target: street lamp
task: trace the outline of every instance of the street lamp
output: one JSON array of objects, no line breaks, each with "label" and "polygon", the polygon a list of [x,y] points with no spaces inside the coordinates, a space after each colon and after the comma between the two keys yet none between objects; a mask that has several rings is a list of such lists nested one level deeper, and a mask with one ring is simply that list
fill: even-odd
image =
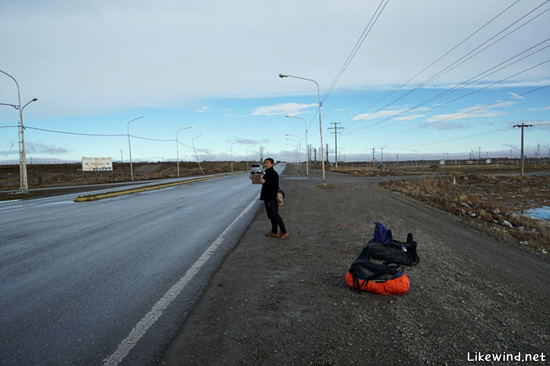
[{"label": "street lamp", "polygon": [[250,145],[252,146],[247,147],[247,170],[249,169],[249,152],[248,150],[251,148],[255,147],[255,145]]},{"label": "street lamp", "polygon": [[314,80],[296,76],[280,74],[279,75],[280,78],[284,78],[288,77],[300,79],[308,81],[310,81],[316,84],[318,93],[319,124],[320,134],[320,140],[321,144],[320,151],[321,155],[322,173],[323,185],[326,186],[325,168],[323,152],[323,132],[322,127],[321,108],[322,104],[320,98],[320,89],[318,83]]},{"label": "street lamp", "polygon": [[178,179],[180,177],[179,166],[179,144],[178,135],[179,131],[187,129],[194,129],[194,126],[189,126],[191,127],[188,127],[177,130],[176,135],[177,154],[177,175]]},{"label": "street lamp", "polygon": [[[295,155],[294,159],[297,160],[298,160],[298,146],[299,146],[297,142],[296,141],[291,139],[286,139],[289,141],[291,141],[295,143],[297,145],[286,144],[289,146],[294,146],[296,150],[295,151]],[[296,161],[294,165],[294,167],[297,171],[298,167]]]},{"label": "street lamp", "polygon": [[289,136],[298,138],[297,139],[298,145],[298,167],[301,172],[301,164],[300,153],[300,149],[301,143],[300,145],[300,140],[299,136],[289,134],[285,134],[285,136]]},{"label": "street lamp", "polygon": [[33,99],[22,107],[21,106],[21,101],[19,84],[14,77],[4,71],[0,70],[0,72],[11,78],[15,83],[17,88],[18,98],[18,106],[10,105],[19,110],[20,119],[19,124],[19,149],[20,171],[20,188],[23,193],[28,193],[28,185],[27,168],[25,146],[24,136],[23,113],[23,109],[32,102],[37,101],[37,97]]},{"label": "street lamp", "polygon": [[203,135],[200,135],[196,136],[196,137],[192,139],[192,146],[193,146],[196,158],[198,164],[202,174],[204,175],[204,173],[200,164],[196,150],[194,143],[194,140]]},{"label": "street lamp", "polygon": [[133,175],[133,167],[131,151],[130,128],[129,130],[130,123],[143,117],[144,116],[140,116],[140,117],[130,120],[127,124],[127,131],[129,147],[130,168],[131,170],[131,178],[132,182],[134,180]]},{"label": "street lamp", "polygon": [[307,126],[307,122],[305,118],[288,115],[285,115],[285,117],[292,118],[301,119],[304,121],[305,127],[305,134],[306,152],[306,176],[309,176],[309,168],[308,170],[309,162],[309,153],[307,149],[308,149],[307,133],[308,131]]}]

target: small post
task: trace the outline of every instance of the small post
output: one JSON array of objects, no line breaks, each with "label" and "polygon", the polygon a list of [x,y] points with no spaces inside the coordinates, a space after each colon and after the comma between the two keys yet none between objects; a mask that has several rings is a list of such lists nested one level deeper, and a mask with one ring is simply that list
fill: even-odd
[{"label": "small post", "polygon": [[527,125],[523,123],[520,125],[515,125],[512,127],[517,127],[521,128],[521,173],[520,173],[522,178],[524,175],[524,128],[527,127],[531,127],[534,125]]}]

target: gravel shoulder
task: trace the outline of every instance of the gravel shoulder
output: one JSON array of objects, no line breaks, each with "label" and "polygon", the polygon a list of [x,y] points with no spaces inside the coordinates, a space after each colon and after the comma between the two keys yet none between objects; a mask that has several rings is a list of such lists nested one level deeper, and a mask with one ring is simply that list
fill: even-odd
[{"label": "gravel shoulder", "polygon": [[[379,179],[345,176],[327,172],[328,188],[322,188],[319,172],[310,172],[310,177],[302,176],[289,163],[280,180],[287,197],[280,211],[291,236],[283,241],[263,236],[270,226],[264,211],[260,211],[236,247],[223,262],[205,292],[160,360],[158,365],[311,365],[418,364],[462,365],[487,354],[523,356],[527,354],[539,357],[540,362],[521,362],[522,365],[547,364],[550,339],[550,263],[474,226],[467,224],[452,216],[377,187]],[[373,233],[375,220],[384,223],[398,240],[404,240],[408,232],[412,232],[418,244],[420,265],[404,268],[411,282],[410,292],[402,296],[385,296],[351,290],[345,282],[346,271]],[[519,364],[516,360],[504,363],[488,362],[484,364]]]}]

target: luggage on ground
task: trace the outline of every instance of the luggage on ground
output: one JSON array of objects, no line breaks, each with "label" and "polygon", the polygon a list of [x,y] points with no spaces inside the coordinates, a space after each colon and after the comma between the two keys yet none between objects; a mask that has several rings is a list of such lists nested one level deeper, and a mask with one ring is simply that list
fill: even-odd
[{"label": "luggage on ground", "polygon": [[375,259],[383,261],[386,264],[393,263],[402,265],[413,266],[419,264],[419,258],[417,252],[417,242],[414,241],[412,233],[407,234],[407,241],[405,242],[394,240],[391,231],[382,224],[376,221],[373,239],[367,242],[368,254],[366,259]]},{"label": "luggage on ground", "polygon": [[365,247],[357,258],[352,264],[349,269],[346,276],[346,281],[349,287],[360,290],[386,295],[401,295],[405,293],[409,290],[410,284],[408,277],[398,265],[390,265],[375,263],[368,260],[369,252],[369,248]]}]

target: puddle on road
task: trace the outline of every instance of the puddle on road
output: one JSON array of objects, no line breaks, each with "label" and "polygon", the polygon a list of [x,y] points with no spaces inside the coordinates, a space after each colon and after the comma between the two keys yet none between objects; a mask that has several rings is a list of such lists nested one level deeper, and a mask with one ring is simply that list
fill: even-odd
[{"label": "puddle on road", "polygon": [[527,210],[523,211],[524,215],[538,219],[543,219],[550,220],[550,206],[543,206],[543,207],[532,209]]}]

